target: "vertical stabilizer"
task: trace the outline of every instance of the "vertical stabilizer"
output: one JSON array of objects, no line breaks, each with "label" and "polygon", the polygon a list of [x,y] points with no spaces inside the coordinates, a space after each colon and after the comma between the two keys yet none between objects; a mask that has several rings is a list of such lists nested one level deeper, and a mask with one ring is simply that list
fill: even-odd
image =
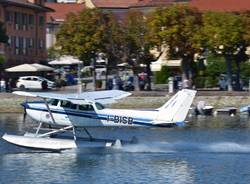
[{"label": "vertical stabilizer", "polygon": [[192,103],[196,93],[196,91],[194,90],[183,89],[177,93],[167,102],[161,107],[157,110],[159,110],[156,120],[155,118],[155,123],[159,124],[164,123],[179,123],[184,121],[188,113],[190,107]]}]

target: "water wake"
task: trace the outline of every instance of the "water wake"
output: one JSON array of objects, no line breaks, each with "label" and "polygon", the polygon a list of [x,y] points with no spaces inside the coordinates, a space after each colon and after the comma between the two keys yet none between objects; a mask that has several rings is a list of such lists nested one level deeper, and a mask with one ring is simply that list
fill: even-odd
[{"label": "water wake", "polygon": [[135,152],[152,153],[165,153],[186,152],[195,152],[216,153],[250,153],[250,144],[246,144],[233,142],[213,142],[209,143],[183,142],[153,142],[149,143],[142,143],[131,145],[127,145],[123,146],[122,151],[128,152],[132,152],[137,153]]}]

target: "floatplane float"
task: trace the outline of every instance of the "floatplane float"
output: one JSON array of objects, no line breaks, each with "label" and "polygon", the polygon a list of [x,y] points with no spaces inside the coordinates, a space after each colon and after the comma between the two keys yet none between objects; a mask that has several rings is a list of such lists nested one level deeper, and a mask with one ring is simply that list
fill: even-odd
[{"label": "floatplane float", "polygon": [[[22,104],[28,116],[32,119],[39,123],[35,133],[26,133],[23,135],[16,135],[4,134],[2,138],[8,142],[21,147],[59,151],[62,150],[83,147],[109,147],[121,145],[122,140],[115,139],[113,140],[98,140],[93,137],[87,129],[91,127],[158,127],[165,128],[163,127],[183,126],[185,122],[184,122],[196,93],[194,90],[183,89],[176,94],[160,108],[152,110],[139,110],[115,109],[105,108],[104,105],[116,102],[117,100],[131,95],[131,93],[123,91],[117,90],[99,91],[68,94],[30,92],[18,91],[12,93],[28,97],[34,97],[41,98],[42,101],[29,102],[27,101]],[[45,124],[58,128],[56,129],[48,128],[46,132],[42,132],[42,126]],[[71,136],[67,138],[60,138],[58,135],[66,132],[69,132]],[[84,132],[88,139],[82,140],[79,135]]]}]

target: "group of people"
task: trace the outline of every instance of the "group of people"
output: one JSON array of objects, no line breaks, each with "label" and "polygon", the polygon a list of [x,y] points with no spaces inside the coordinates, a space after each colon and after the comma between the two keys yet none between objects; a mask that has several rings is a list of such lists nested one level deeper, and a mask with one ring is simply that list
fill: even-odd
[{"label": "group of people", "polygon": [[[107,87],[109,90],[114,89],[129,91],[133,91],[135,88],[135,82],[134,77],[133,75],[128,73],[127,71],[120,76],[118,75],[114,75],[113,78],[108,79]],[[145,89],[146,81],[146,76],[144,72],[138,74],[138,86],[140,90],[144,90]]]},{"label": "group of people", "polygon": [[129,73],[126,73],[120,77],[119,75],[114,75],[113,78],[108,79],[107,87],[109,90],[114,89],[120,90],[133,91],[134,89],[134,78],[131,74],[130,76]]}]

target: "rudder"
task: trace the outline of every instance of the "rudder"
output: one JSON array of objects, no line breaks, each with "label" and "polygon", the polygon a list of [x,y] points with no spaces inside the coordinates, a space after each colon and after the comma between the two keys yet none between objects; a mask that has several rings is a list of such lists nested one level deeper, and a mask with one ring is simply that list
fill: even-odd
[{"label": "rudder", "polygon": [[159,110],[157,117],[155,121],[157,124],[166,123],[179,123],[184,121],[188,113],[190,107],[192,103],[195,96],[196,92],[195,90],[183,89],[177,93],[167,102],[161,107],[157,110]]}]

